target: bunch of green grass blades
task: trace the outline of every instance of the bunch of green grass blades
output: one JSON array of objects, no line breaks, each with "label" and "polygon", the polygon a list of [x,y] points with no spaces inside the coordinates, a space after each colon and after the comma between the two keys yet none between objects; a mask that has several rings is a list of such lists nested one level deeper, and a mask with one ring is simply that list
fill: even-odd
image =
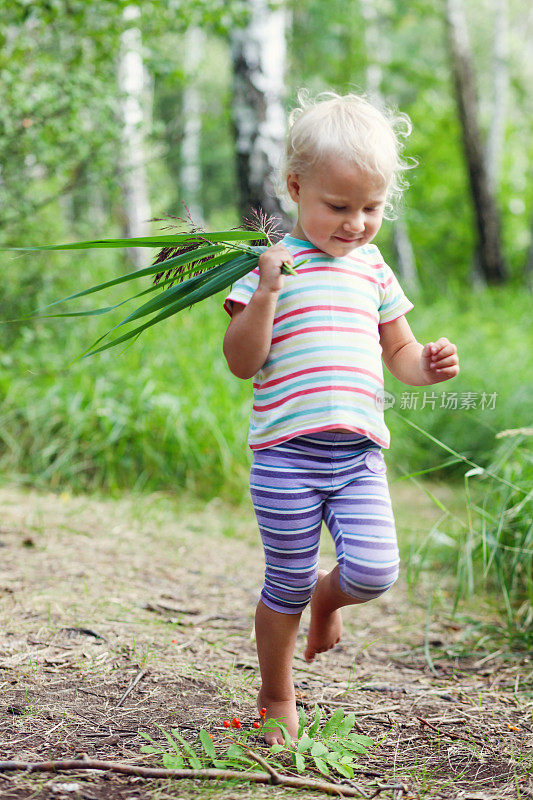
[{"label": "bunch of green grass blades", "polygon": [[[148,328],[230,286],[257,266],[260,253],[265,248],[253,249],[258,245],[270,246],[280,237],[278,219],[255,209],[250,218],[244,220],[244,228],[226,231],[206,232],[195,226],[191,218],[168,217],[164,221],[176,220],[189,226],[189,232],[134,238],[96,240],[57,245],[45,245],[11,249],[30,251],[59,250],[74,250],[96,248],[162,247],[152,265],[88,288],[54,302],[41,309],[37,309],[31,316],[36,318],[79,317],[105,314],[127,303],[157,292],[156,296],[144,302],[94,342],[79,358],[91,356],[137,337]],[[114,305],[85,311],[50,313],[51,308],[63,303],[148,276],[154,276],[152,286]],[[125,333],[101,344],[112,332],[129,324],[131,328]],[[287,262],[282,271],[287,274],[296,274],[295,269]],[[182,227],[170,222],[169,228]],[[143,319],[142,324],[134,324]]]}]

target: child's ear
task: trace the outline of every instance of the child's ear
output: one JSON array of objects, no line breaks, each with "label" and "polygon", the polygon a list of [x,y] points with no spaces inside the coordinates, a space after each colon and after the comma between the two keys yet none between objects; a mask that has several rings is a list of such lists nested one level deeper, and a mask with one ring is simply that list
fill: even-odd
[{"label": "child's ear", "polygon": [[300,189],[301,185],[299,176],[295,173],[289,173],[287,176],[287,189],[289,194],[291,198],[295,203],[299,203]]}]

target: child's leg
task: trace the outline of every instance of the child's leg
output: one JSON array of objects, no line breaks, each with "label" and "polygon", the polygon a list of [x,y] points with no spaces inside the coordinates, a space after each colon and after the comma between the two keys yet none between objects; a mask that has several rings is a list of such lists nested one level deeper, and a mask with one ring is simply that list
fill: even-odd
[{"label": "child's leg", "polygon": [[311,601],[311,616],[305,653],[305,658],[308,663],[312,661],[317,653],[325,652],[339,642],[342,634],[342,618],[340,610],[343,606],[366,602],[346,594],[340,589],[339,580],[339,566],[337,565],[329,574],[324,570],[319,570],[319,577]]},{"label": "child's leg", "polygon": [[[271,448],[256,452],[250,475],[250,489],[265,554],[265,581],[256,613],[256,633],[258,656],[263,683],[258,698],[258,708],[267,707],[267,716],[281,719],[295,738],[297,733],[297,717],[292,672],[292,661],[301,613],[311,598],[317,578],[319,543],[322,520],[322,495],[309,485],[307,456],[297,450],[294,444],[286,443],[283,448]],[[278,730],[270,733],[265,732],[265,738],[268,743],[284,742]]]},{"label": "child's leg", "polygon": [[[296,738],[298,726],[292,670],[293,656],[301,614],[282,614],[271,609],[260,600],[256,609],[255,624],[257,648],[262,684],[257,701],[258,709],[265,707],[267,711],[267,718],[277,718],[286,725],[292,737]],[[264,732],[264,738],[267,744],[284,743],[280,730]]]},{"label": "child's leg", "polygon": [[305,656],[307,661],[312,661],[316,654],[332,647],[339,640],[342,629],[340,608],[346,605],[364,603],[383,594],[397,579],[399,561],[395,527],[386,477],[386,469],[381,452],[371,451],[371,456],[361,463],[359,455],[351,480],[340,483],[325,502],[325,520],[334,539],[338,564],[330,573],[320,572],[311,603],[311,619]]}]

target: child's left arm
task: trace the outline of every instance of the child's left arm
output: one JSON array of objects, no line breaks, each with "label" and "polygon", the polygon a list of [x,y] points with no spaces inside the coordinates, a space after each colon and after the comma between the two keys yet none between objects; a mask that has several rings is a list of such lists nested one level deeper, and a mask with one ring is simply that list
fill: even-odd
[{"label": "child's left arm", "polygon": [[424,346],[417,341],[412,332],[405,316],[401,316],[393,321],[379,325],[380,340],[383,360],[389,371],[397,378],[403,382],[412,386],[434,384],[455,377],[459,372],[459,362],[456,346],[446,338],[442,337],[436,342],[430,342]]}]

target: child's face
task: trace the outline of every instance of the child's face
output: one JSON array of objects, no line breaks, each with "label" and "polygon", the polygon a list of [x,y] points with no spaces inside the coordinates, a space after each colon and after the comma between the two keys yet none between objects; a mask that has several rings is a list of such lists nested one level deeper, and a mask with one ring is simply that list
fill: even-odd
[{"label": "child's face", "polygon": [[345,255],[355,248],[362,246],[372,240],[381,227],[386,197],[386,186],[354,165],[334,157],[327,157],[307,175],[300,176],[291,172],[287,177],[287,185],[290,196],[298,205],[298,221],[292,232],[292,236],[309,241],[319,249],[331,256],[337,257]]}]

